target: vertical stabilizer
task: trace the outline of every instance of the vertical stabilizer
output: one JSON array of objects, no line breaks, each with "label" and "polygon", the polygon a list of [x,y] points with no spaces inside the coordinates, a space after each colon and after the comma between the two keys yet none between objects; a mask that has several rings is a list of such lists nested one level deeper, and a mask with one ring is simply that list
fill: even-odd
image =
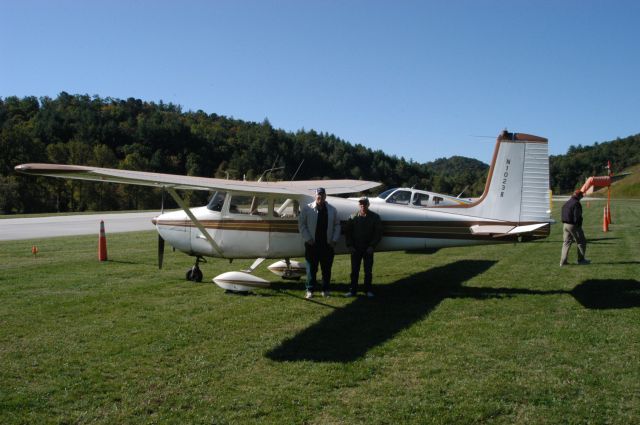
[{"label": "vertical stabilizer", "polygon": [[483,195],[476,202],[463,206],[469,209],[464,213],[478,217],[507,221],[515,223],[546,222],[550,221],[549,200],[549,177],[548,144],[547,139],[531,135],[504,131],[498,138]]}]

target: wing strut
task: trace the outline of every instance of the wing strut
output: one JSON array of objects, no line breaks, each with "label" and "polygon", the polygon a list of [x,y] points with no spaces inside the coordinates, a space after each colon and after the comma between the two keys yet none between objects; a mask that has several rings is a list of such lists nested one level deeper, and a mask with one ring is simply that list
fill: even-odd
[{"label": "wing strut", "polygon": [[207,240],[215,251],[222,257],[224,258],[223,252],[219,246],[214,240],[212,236],[206,230],[200,221],[198,221],[191,211],[187,206],[183,200],[172,187],[166,187],[166,189],[172,197],[184,211],[193,223]]}]

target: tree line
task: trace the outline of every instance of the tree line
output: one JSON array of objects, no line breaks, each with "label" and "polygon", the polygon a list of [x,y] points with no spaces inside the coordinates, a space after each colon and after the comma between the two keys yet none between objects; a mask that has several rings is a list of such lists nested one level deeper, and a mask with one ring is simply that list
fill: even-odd
[{"label": "tree line", "polygon": [[640,163],[640,134],[630,136],[602,143],[597,142],[589,146],[570,146],[566,155],[550,156],[550,184],[555,193],[565,193],[581,187],[587,178],[591,176],[607,175],[606,164],[611,161],[613,173],[619,173],[629,167]]},{"label": "tree line", "polygon": [[[273,128],[267,119],[260,123],[244,121],[201,111],[183,112],[179,105],[149,102],[131,98],[125,100],[84,95],[73,95],[63,92],[54,99],[47,97],[0,97],[0,212],[7,213],[100,210],[158,209],[160,196],[158,190],[145,187],[17,176],[14,171],[15,164],[31,162],[62,163],[199,176],[250,180],[259,178],[266,169],[277,168],[262,179],[307,179],[348,178],[381,181],[385,188],[405,185],[433,189],[446,193],[459,193],[467,186],[466,197],[482,192],[487,165],[474,159],[456,158],[450,167],[436,168],[367,148],[359,144],[353,145],[333,135],[312,130],[291,132]],[[196,191],[184,195],[192,205],[206,202],[207,193]]]},{"label": "tree line", "polygon": [[[291,132],[274,128],[267,119],[260,123],[244,121],[198,110],[184,112],[179,105],[143,101],[135,98],[120,99],[61,93],[54,99],[47,97],[0,97],[0,213],[15,213],[149,209],[159,209],[160,195],[159,190],[139,186],[106,184],[35,177],[17,176],[14,171],[15,164],[31,162],[62,163],[209,177],[256,180],[269,168],[278,168],[262,177],[271,180],[346,178],[382,181],[381,190],[391,187],[408,186],[456,195],[464,191],[464,196],[479,196],[483,190],[488,166],[478,160],[457,156],[426,163],[420,163],[347,142],[331,134],[312,130]],[[638,135],[589,147],[572,147],[567,155],[551,157],[552,188],[560,192],[570,190],[598,164],[610,159],[618,163],[639,162]],[[184,193],[191,205],[203,204],[209,194],[199,191]]]}]

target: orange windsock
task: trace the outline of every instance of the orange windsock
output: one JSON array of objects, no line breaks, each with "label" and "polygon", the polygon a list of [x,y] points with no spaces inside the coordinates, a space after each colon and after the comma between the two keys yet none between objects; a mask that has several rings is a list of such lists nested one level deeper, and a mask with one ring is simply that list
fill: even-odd
[{"label": "orange windsock", "polygon": [[99,261],[106,261],[107,259],[107,248],[105,232],[104,226],[104,222],[102,220],[100,223],[99,246],[98,244],[98,257]]},{"label": "orange windsock", "polygon": [[612,178],[609,176],[592,176],[587,179],[583,185],[580,190],[585,194],[590,194],[593,190],[593,188],[600,187],[606,187],[610,186],[612,182]]},{"label": "orange windsock", "polygon": [[609,225],[607,217],[607,206],[604,207],[603,224],[603,232],[608,232],[608,225]]}]

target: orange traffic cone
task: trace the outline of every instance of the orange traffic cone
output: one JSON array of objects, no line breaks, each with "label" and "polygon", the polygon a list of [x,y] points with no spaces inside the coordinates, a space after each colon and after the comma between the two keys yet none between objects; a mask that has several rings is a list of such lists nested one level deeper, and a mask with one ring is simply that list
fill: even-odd
[{"label": "orange traffic cone", "polygon": [[611,224],[611,209],[610,204],[607,204],[606,210],[607,212],[607,220],[608,224]]},{"label": "orange traffic cone", "polygon": [[31,252],[34,257],[34,259],[39,251],[38,247],[35,245],[33,245],[31,249]]},{"label": "orange traffic cone", "polygon": [[102,220],[100,223],[99,246],[98,244],[98,257],[99,261],[106,261],[107,259],[107,248],[105,232],[104,226],[104,222]]},{"label": "orange traffic cone", "polygon": [[608,223],[609,225],[607,218],[607,208],[605,205],[604,209],[603,222],[603,232],[608,232]]}]

